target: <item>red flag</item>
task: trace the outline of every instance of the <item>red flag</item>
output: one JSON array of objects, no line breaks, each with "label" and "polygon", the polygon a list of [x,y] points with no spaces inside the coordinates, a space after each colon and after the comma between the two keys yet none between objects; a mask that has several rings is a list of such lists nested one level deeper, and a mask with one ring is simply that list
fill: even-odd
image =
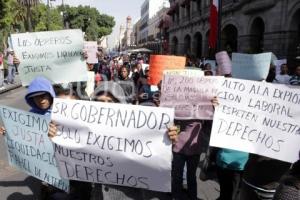
[{"label": "red flag", "polygon": [[218,11],[219,7],[218,0],[211,0],[210,15],[210,24],[209,41],[209,47],[211,48],[215,48],[217,43],[218,27]]}]

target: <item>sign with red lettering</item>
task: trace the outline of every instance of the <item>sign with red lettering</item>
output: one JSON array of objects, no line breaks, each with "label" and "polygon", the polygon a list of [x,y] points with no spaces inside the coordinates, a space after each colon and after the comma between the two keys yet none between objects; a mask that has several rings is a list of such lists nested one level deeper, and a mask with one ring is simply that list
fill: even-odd
[{"label": "sign with red lettering", "polygon": [[225,79],[221,87],[218,92],[218,96],[220,105],[215,108],[210,144],[212,146],[237,150],[256,154],[292,163],[299,159],[300,141],[300,98],[299,87],[294,87],[286,85],[274,84],[263,82],[235,79]]},{"label": "sign with red lettering", "polygon": [[172,145],[167,136],[167,126],[173,123],[174,114],[174,110],[169,108],[158,108],[142,106],[107,103],[58,99],[54,99],[52,114],[52,120],[58,124],[58,129],[57,136],[53,138],[55,145],[55,155],[61,175],[67,179],[139,188],[157,191],[167,192],[171,192],[171,171]]}]

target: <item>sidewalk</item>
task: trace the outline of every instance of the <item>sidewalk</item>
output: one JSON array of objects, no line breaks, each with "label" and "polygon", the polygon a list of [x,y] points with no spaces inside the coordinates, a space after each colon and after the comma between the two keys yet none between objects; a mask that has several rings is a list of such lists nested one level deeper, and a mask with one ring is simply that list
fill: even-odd
[{"label": "sidewalk", "polygon": [[11,90],[15,89],[22,86],[21,81],[18,74],[16,74],[14,84],[7,84],[6,80],[5,78],[4,87],[2,88],[0,88],[0,94],[4,93]]}]

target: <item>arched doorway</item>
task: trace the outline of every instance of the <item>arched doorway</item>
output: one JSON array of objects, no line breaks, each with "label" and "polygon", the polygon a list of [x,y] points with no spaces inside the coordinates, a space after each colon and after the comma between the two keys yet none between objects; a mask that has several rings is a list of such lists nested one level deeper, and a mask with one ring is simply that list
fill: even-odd
[{"label": "arched doorway", "polygon": [[253,22],[250,29],[250,53],[260,53],[264,51],[264,39],[265,25],[263,20],[259,17],[253,21]]},{"label": "arched doorway", "polygon": [[178,51],[178,40],[176,36],[174,38],[173,36],[171,47],[172,45],[172,52],[170,52],[174,55],[177,55]]},{"label": "arched doorway", "polygon": [[225,27],[222,31],[221,36],[221,45],[222,45],[221,49],[224,50],[226,50],[230,55],[233,52],[237,52],[237,43],[238,31],[236,27],[234,25],[230,24],[226,26]]},{"label": "arched doorway", "polygon": [[195,55],[197,58],[201,58],[202,54],[202,36],[200,32],[197,32],[194,36],[194,42],[193,40],[194,47],[193,47]]},{"label": "arched doorway", "polygon": [[289,63],[288,64],[289,68],[291,68],[291,71],[294,71],[294,68],[298,65],[300,64],[300,10],[299,8],[295,14],[294,14],[290,23],[290,29],[288,39],[289,37],[288,55],[288,59]]},{"label": "arched doorway", "polygon": [[184,38],[184,54],[189,55],[190,57],[191,53],[191,39],[190,35],[186,35]]}]

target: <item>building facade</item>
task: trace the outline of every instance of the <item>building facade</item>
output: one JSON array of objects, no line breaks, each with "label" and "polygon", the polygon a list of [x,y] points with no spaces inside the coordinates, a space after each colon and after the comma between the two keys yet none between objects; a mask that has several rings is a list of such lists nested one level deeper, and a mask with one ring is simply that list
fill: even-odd
[{"label": "building facade", "polygon": [[120,26],[119,41],[119,47],[120,51],[122,51],[128,49],[132,44],[132,34],[133,30],[132,23],[132,19],[129,15],[126,19],[126,26],[122,25]]},{"label": "building facade", "polygon": [[[300,55],[300,0],[222,0],[222,20],[221,49],[230,52],[259,53],[262,52],[273,52],[279,58],[288,58],[289,63],[294,65],[298,62],[296,57]],[[169,30],[169,38],[170,54],[181,55],[187,55],[199,58],[203,56],[210,57],[214,55],[213,50],[208,48],[209,24],[209,20],[210,0],[170,0],[170,8],[168,12],[172,20]]]}]

